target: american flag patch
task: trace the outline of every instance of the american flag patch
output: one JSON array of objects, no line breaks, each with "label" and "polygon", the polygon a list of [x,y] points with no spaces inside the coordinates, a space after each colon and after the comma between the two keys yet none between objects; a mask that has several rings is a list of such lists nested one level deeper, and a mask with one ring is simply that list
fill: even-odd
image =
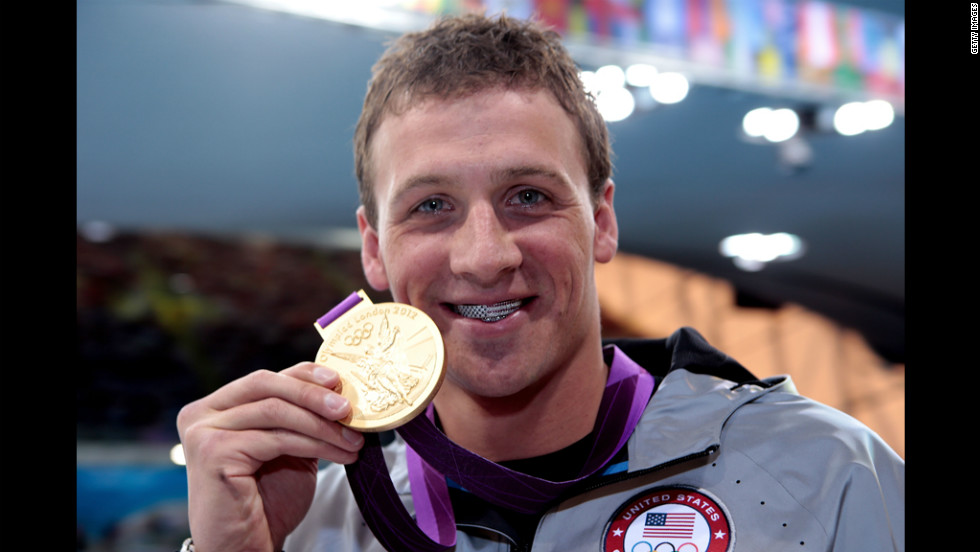
[{"label": "american flag patch", "polygon": [[646,517],[645,524],[643,531],[643,536],[647,538],[692,538],[695,524],[696,514],[692,512],[690,513],[648,513]]}]

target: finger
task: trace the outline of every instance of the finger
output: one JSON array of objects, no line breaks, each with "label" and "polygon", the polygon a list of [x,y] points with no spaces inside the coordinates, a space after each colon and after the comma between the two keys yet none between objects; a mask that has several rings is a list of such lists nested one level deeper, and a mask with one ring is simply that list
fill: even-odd
[{"label": "finger", "polygon": [[275,397],[241,405],[218,413],[211,423],[215,428],[233,431],[241,431],[253,429],[282,429],[323,441],[348,451],[357,451],[363,444],[363,438],[361,434],[346,427],[335,421],[325,418],[311,411]]},{"label": "finger", "polygon": [[283,375],[287,375],[332,389],[339,392],[342,381],[340,374],[334,369],[326,366],[309,362],[302,362],[280,372]]},{"label": "finger", "polygon": [[201,446],[185,450],[189,466],[196,460],[195,455],[213,460],[222,456],[223,473],[228,477],[253,475],[258,466],[281,456],[292,456],[300,458],[317,458],[343,464],[353,463],[357,458],[357,451],[348,450],[329,442],[281,428],[271,429],[251,429],[238,431],[216,430],[211,431],[211,437],[201,442]]},{"label": "finger", "polygon": [[246,451],[255,459],[264,463],[284,455],[305,458],[319,458],[342,464],[353,463],[357,458],[357,450],[350,450],[339,447],[333,443],[313,438],[283,429],[271,429],[269,430],[248,430],[235,433],[235,437],[241,441],[241,450]]},{"label": "finger", "polygon": [[298,365],[279,373],[263,370],[259,370],[231,382],[208,396],[204,401],[208,408],[216,410],[227,410],[242,404],[259,401],[272,397],[276,397],[310,410],[333,420],[343,419],[349,412],[350,406],[348,401],[336,392],[314,381],[318,378],[328,383],[332,380],[328,370],[324,372],[317,371],[318,376],[313,375],[316,365],[302,362],[303,366]]}]

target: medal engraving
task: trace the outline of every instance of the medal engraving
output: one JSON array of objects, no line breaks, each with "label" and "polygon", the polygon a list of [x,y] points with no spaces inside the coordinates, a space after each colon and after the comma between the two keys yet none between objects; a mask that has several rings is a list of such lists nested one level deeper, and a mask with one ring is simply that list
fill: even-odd
[{"label": "medal engraving", "polygon": [[342,382],[335,390],[347,398],[352,406],[351,416],[340,422],[360,431],[382,431],[400,426],[423,411],[440,387],[444,376],[444,347],[440,332],[431,319],[420,310],[410,306],[396,303],[373,304],[361,291],[362,301],[325,327],[316,326],[324,340],[316,357],[316,363],[332,368],[340,374]]}]

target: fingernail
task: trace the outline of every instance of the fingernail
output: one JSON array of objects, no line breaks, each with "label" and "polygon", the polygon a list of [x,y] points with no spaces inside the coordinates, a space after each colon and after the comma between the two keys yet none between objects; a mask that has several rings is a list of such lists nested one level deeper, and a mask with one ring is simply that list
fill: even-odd
[{"label": "fingernail", "polygon": [[356,432],[345,427],[342,427],[342,435],[344,439],[348,442],[353,445],[359,445],[361,441],[362,437],[360,433]]},{"label": "fingernail", "polygon": [[314,369],[312,373],[313,377],[316,382],[321,384],[325,384],[330,380],[331,374],[327,369],[318,366]]},{"label": "fingernail", "polygon": [[325,399],[325,403],[327,407],[332,410],[337,411],[348,408],[349,402],[346,398],[341,395],[334,393],[328,393]]}]

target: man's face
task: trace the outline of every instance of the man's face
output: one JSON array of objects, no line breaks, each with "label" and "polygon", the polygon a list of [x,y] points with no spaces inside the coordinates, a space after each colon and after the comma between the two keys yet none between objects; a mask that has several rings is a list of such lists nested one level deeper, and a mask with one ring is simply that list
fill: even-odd
[{"label": "man's face", "polygon": [[610,261],[618,245],[611,181],[595,205],[590,195],[580,136],[574,123],[549,92],[494,89],[461,99],[425,101],[403,114],[387,116],[378,129],[372,148],[378,216],[377,229],[365,221],[363,207],[357,213],[363,242],[362,259],[369,284],[378,289],[390,289],[395,300],[423,309],[439,327],[446,345],[448,372],[445,384],[484,398],[510,396],[546,381],[564,367],[601,361],[598,304],[594,280],[594,262]]}]

